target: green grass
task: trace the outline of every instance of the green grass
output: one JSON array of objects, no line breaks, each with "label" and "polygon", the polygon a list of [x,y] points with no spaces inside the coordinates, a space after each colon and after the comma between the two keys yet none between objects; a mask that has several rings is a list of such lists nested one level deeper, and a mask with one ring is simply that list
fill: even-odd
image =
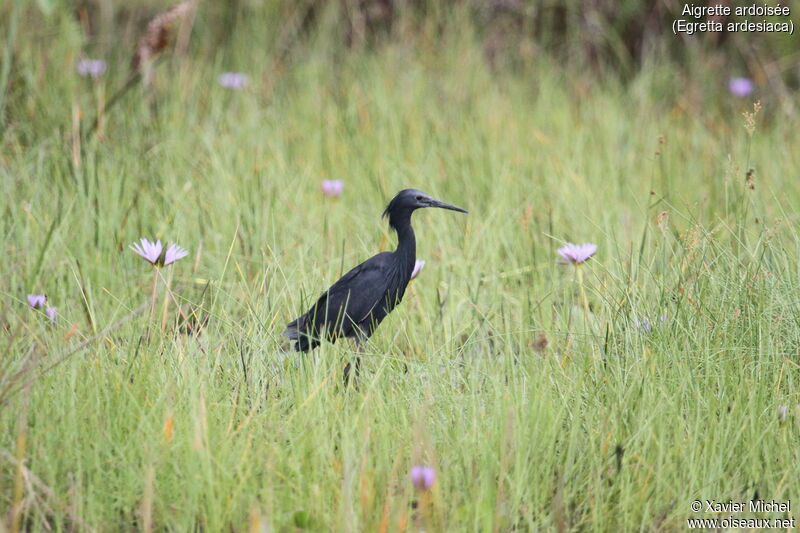
[{"label": "green grass", "polygon": [[[648,69],[627,86],[560,67],[543,58],[519,73],[492,73],[469,32],[452,32],[441,48],[390,44],[374,52],[341,53],[322,40],[289,69],[270,71],[254,44],[242,38],[216,54],[166,60],[156,70],[152,94],[159,112],[150,113],[145,92],[138,86],[107,114],[103,136],[72,137],[73,109],[88,129],[102,91],[107,97],[125,80],[126,57],[96,84],[72,74],[80,39],[68,25],[49,46],[33,41],[18,50],[17,84],[4,101],[9,115],[0,145],[2,313],[0,392],[0,505],[10,518],[19,503],[24,531],[127,530],[268,531],[384,531],[684,530],[693,500],[797,499],[799,349],[798,120],[781,116],[766,98],[752,138],[743,126],[752,105],[700,80],[685,90],[667,81],[670,67]],[[469,216],[427,209],[414,215],[419,257],[428,263],[401,303],[368,344],[360,388],[341,387],[341,367],[354,357],[354,345],[342,342],[298,356],[280,336],[284,325],[345,270],[395,242],[379,214],[394,192],[411,185],[470,210]],[[149,309],[153,270],[127,247],[141,236],[181,243],[193,254],[161,272],[156,312]],[[598,243],[598,254],[582,267],[588,314],[573,267],[558,264],[556,251],[565,241]],[[407,475],[414,464],[434,464],[439,476],[431,494],[415,494]],[[181,335],[175,301],[209,319],[200,336]],[[248,71],[253,83],[243,92],[225,91],[215,83],[220,71]],[[59,311],[55,326],[24,302],[31,292],[44,292]],[[344,196],[326,200],[319,191],[321,179],[344,179]],[[664,315],[664,323],[644,333],[635,321]],[[749,167],[755,168],[754,190],[744,182]]]}]

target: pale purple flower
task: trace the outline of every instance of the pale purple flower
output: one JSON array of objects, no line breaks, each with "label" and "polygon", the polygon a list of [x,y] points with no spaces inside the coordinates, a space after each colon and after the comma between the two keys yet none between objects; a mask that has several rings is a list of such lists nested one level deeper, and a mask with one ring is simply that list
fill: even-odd
[{"label": "pale purple flower", "polygon": [[156,242],[152,242],[145,238],[141,238],[140,243],[134,243],[131,247],[135,252],[146,260],[155,265],[157,265],[163,249],[162,243],[158,239]]},{"label": "pale purple flower", "polygon": [[415,466],[411,468],[410,476],[412,483],[417,490],[429,490],[435,482],[436,478],[436,472],[434,468],[429,466]]},{"label": "pale purple flower", "polygon": [[343,189],[343,184],[342,180],[323,180],[321,185],[323,194],[330,197],[337,197],[342,195]]},{"label": "pale purple flower", "polygon": [[27,294],[27,300],[29,304],[32,308],[37,309],[43,307],[46,303],[47,299],[46,295],[36,294]]},{"label": "pale purple flower", "polygon": [[579,264],[583,263],[593,256],[597,250],[597,244],[589,243],[578,245],[572,243],[568,243],[559,249],[558,248],[558,253],[568,262],[575,264]]},{"label": "pale purple flower", "polygon": [[136,253],[152,264],[159,267],[169,265],[186,256],[190,252],[176,244],[171,244],[165,251],[160,240],[152,242],[142,237],[140,243],[134,243],[131,247]]},{"label": "pale purple flower", "polygon": [[47,307],[45,311],[46,315],[49,317],[52,322],[55,322],[56,318],[57,308],[55,307]]},{"label": "pale purple flower", "polygon": [[189,253],[187,250],[181,247],[176,244],[171,244],[168,248],[165,254],[163,262],[164,266],[168,265],[188,255]]},{"label": "pale purple flower", "polygon": [[753,93],[755,89],[755,84],[751,79],[743,77],[734,77],[729,80],[728,88],[731,94],[738,97],[745,97]]},{"label": "pale purple flower", "polygon": [[97,78],[103,75],[107,69],[107,64],[104,60],[98,59],[90,59],[84,58],[79,61],[77,65],[77,71],[82,76],[90,76],[94,78]]},{"label": "pale purple flower", "polygon": [[641,331],[645,333],[649,333],[652,329],[652,325],[648,317],[644,317],[640,319],[634,319],[634,323]]},{"label": "pale purple flower", "polygon": [[788,406],[786,405],[780,405],[778,411],[779,409],[779,415],[780,421],[781,423],[785,422],[787,415],[788,410]]},{"label": "pale purple flower", "polygon": [[667,319],[667,313],[665,312],[659,316],[658,322],[654,321],[656,320],[651,321],[649,317],[646,316],[639,318],[634,319],[634,323],[636,327],[646,334],[651,332],[654,327],[658,327],[663,326]]},{"label": "pale purple flower", "polygon": [[225,88],[235,90],[242,90],[248,83],[248,77],[246,74],[235,72],[225,72],[219,76],[219,84]]},{"label": "pale purple flower", "polygon": [[427,261],[423,260],[416,260],[415,263],[414,268],[411,274],[410,279],[411,280],[415,279],[419,274],[424,267]]}]

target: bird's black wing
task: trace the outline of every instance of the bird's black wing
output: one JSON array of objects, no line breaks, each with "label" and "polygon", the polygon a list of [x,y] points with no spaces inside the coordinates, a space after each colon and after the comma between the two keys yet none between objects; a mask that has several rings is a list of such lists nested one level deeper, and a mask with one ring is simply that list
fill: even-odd
[{"label": "bird's black wing", "polygon": [[319,336],[324,325],[327,329],[329,338],[334,341],[336,336],[352,336],[356,334],[355,328],[368,317],[373,310],[386,300],[391,278],[390,253],[384,252],[373,257],[352,269],[321,295],[317,302],[305,314],[288,324],[284,335],[293,340],[298,340],[297,349],[303,351],[313,348],[319,343]]}]

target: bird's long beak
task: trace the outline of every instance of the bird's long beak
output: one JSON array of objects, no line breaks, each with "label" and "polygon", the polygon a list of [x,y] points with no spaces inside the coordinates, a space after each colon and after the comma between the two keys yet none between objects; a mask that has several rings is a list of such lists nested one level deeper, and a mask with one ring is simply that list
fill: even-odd
[{"label": "bird's long beak", "polygon": [[438,200],[432,199],[430,207],[434,207],[439,208],[451,210],[463,213],[468,213],[468,211],[460,207],[444,202]]}]

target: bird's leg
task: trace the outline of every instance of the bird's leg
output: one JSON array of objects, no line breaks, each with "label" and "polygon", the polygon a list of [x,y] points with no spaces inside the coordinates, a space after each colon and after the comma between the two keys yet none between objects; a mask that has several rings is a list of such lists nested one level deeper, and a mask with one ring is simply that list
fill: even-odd
[{"label": "bird's leg", "polygon": [[[361,364],[361,357],[356,357],[353,366],[349,361],[345,366],[343,372],[343,378],[345,387],[349,386],[351,370],[354,375],[353,378],[354,384],[357,388],[360,374]],[[365,342],[358,337],[356,339],[356,352],[360,354],[363,352],[363,342]]]}]

